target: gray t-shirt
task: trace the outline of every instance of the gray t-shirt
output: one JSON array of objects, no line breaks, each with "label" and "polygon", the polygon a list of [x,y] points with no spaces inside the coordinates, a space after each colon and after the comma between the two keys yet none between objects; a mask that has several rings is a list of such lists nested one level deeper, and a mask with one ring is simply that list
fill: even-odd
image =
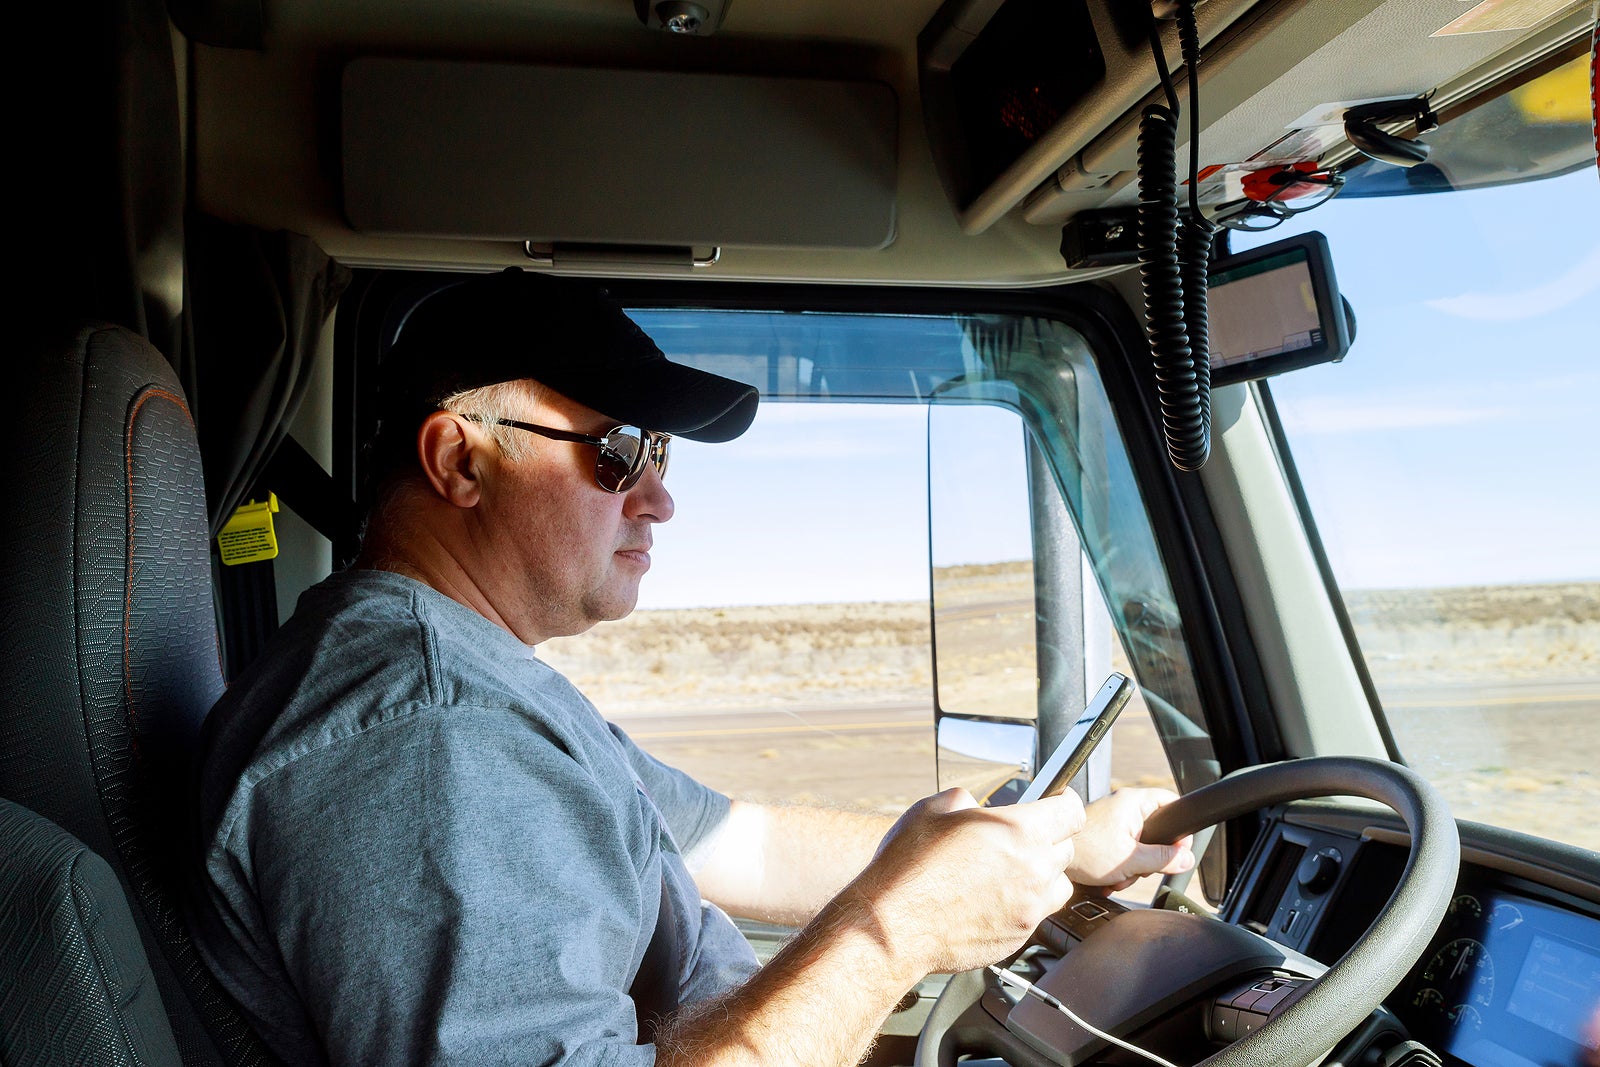
[{"label": "gray t-shirt", "polygon": [[727,916],[700,899],[689,869],[727,815],[728,799],[649,757],[606,721],[572,685],[508,632],[423,584],[383,571],[349,571],[310,589],[270,648],[220,701],[207,720],[200,802],[203,863],[190,911],[201,953],[276,1052],[289,1063],[638,1065],[654,1063],[654,1046],[637,1044],[636,1010],[628,992],[656,926],[664,882],[681,948],[680,1001],[714,997],[755,971],[754,955]]}]

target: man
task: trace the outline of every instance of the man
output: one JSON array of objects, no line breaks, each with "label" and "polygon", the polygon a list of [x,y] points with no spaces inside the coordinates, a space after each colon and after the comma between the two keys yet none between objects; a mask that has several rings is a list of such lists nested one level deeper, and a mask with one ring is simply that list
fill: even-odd
[{"label": "man", "polygon": [[[664,485],[670,433],[710,442],[733,439],[754,419],[754,389],[673,363],[602,293],[581,282],[510,272],[462,283],[427,300],[405,324],[385,367],[374,461],[383,478],[357,565],[308,592],[269,650],[229,691],[208,719],[201,802],[204,867],[194,920],[202,953],[275,1050],[290,1063],[847,1064],[859,1061],[894,1004],[927,973],[978,967],[1010,954],[1082,882],[1117,885],[1147,871],[1187,869],[1189,850],[1139,845],[1142,818],[1170,794],[1129,791],[1084,810],[1074,796],[988,811],[957,789],[918,803],[894,826],[867,816],[733,803],[641,752],[533,652],[538,643],[628,614],[649,564],[653,525],[672,518],[674,504]],[[725,912],[807,924],[762,970]]]}]

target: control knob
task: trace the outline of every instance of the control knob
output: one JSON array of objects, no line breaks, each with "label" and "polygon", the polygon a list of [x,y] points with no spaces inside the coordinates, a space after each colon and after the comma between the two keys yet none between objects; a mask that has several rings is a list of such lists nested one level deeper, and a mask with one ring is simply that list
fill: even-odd
[{"label": "control knob", "polygon": [[1297,878],[1300,886],[1309,894],[1320,894],[1329,889],[1336,881],[1342,862],[1342,854],[1335,848],[1327,847],[1303,859],[1298,867]]}]

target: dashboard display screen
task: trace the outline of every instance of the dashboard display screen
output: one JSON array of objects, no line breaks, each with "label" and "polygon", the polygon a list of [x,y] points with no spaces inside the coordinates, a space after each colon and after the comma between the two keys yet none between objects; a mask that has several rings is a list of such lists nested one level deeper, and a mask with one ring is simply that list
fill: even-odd
[{"label": "dashboard display screen", "polygon": [[1600,1011],[1600,951],[1593,951],[1550,937],[1540,935],[1533,938],[1507,1004],[1510,1013],[1576,1043],[1581,1043],[1594,1037],[1583,1032],[1592,1021],[1591,1014]]},{"label": "dashboard display screen", "polygon": [[1401,1012],[1416,1037],[1455,1062],[1477,1067],[1585,1067],[1595,1061],[1596,1026],[1600,1026],[1600,920],[1492,886],[1463,881],[1435,940],[1409,980]]}]

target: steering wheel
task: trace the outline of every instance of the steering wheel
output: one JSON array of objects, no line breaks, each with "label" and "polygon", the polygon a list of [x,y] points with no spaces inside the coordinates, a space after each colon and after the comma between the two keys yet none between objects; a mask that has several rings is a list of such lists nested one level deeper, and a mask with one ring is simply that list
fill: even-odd
[{"label": "steering wheel", "polygon": [[[1420,957],[1450,903],[1458,875],[1460,846],[1454,820],[1441,796],[1414,771],[1384,760],[1325,756],[1265,765],[1235,772],[1160,809],[1146,821],[1141,837],[1150,843],[1172,843],[1188,834],[1272,804],[1329,796],[1355,796],[1382,802],[1405,820],[1412,846],[1399,882],[1385,908],[1344,957],[1327,969],[1250,931],[1207,917],[1154,909],[1129,910],[1103,922],[1037,980],[1095,1026],[1118,1036],[1221,994],[1246,975],[1277,967],[1295,970],[1312,980],[1264,1025],[1201,1061],[1202,1067],[1308,1067],[1371,1014]],[[955,1067],[957,1057],[968,1052],[1002,1056],[1015,1067],[1084,1063],[1106,1046],[1030,996],[1008,1012],[988,971],[978,970],[953,975],[931,1012],[917,1045],[915,1067]],[[1033,1022],[1017,1018],[1026,1006]]]}]

